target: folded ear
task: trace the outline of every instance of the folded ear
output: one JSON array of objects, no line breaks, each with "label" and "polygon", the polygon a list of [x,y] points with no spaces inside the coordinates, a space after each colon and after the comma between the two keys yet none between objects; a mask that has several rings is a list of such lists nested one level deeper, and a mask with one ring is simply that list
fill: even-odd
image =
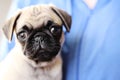
[{"label": "folded ear", "polygon": [[8,40],[11,41],[12,39],[13,34],[15,26],[16,26],[16,22],[18,19],[21,13],[20,10],[16,15],[12,17],[5,23],[3,27],[3,31]]},{"label": "folded ear", "polygon": [[58,9],[58,8],[54,6],[50,6],[53,11],[59,16],[63,23],[63,24],[68,32],[70,31],[71,25],[72,20],[70,15],[66,12],[60,9]]}]

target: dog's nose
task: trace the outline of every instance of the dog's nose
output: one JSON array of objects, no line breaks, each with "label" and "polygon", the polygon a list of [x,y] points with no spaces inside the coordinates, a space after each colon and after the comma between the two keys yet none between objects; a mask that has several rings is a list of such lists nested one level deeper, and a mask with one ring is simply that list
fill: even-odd
[{"label": "dog's nose", "polygon": [[38,46],[43,49],[45,48],[44,39],[44,37],[40,35],[38,36],[37,36],[34,38],[36,46],[37,47]]}]

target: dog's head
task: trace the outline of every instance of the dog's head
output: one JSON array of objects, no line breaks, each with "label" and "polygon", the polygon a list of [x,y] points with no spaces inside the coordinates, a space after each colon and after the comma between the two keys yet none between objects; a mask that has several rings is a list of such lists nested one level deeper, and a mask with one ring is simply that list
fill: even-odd
[{"label": "dog's head", "polygon": [[25,8],[19,11],[18,12],[17,14],[8,20],[5,24],[3,28],[5,35],[10,42],[12,40],[13,32],[15,32],[18,42],[22,48],[23,54],[29,58],[35,61],[49,61],[53,59],[59,52],[61,48],[61,46],[64,40],[63,39],[64,33],[63,35],[63,30],[62,26],[64,25],[66,29],[69,33],[70,29],[71,23],[71,16],[69,14],[62,10],[55,7],[56,6],[46,5],[36,5],[38,6],[33,6]]}]

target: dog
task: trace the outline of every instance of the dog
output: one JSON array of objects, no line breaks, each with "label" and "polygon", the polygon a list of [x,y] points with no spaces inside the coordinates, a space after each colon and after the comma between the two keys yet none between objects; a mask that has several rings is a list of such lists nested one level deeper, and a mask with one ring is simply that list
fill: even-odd
[{"label": "dog", "polygon": [[10,52],[5,59],[1,62],[0,67],[0,80],[62,80],[62,59],[60,54],[61,52],[61,48],[64,42],[64,34],[63,29],[65,26],[66,31],[69,32],[71,28],[71,16],[66,12],[65,11],[58,8],[53,5],[33,5],[35,6],[30,6],[17,11],[17,13],[7,21],[3,27],[3,31],[8,40],[11,41],[14,33],[15,33],[15,46]]}]

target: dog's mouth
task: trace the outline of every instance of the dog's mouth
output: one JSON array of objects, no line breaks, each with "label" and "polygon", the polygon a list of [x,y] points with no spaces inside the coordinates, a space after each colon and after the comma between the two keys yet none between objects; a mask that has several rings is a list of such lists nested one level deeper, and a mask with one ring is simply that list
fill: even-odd
[{"label": "dog's mouth", "polygon": [[28,58],[34,61],[39,62],[43,62],[52,61],[56,56],[59,52],[60,48],[59,46],[59,48],[51,51],[43,50],[33,51],[33,52],[25,50],[24,53]]}]

